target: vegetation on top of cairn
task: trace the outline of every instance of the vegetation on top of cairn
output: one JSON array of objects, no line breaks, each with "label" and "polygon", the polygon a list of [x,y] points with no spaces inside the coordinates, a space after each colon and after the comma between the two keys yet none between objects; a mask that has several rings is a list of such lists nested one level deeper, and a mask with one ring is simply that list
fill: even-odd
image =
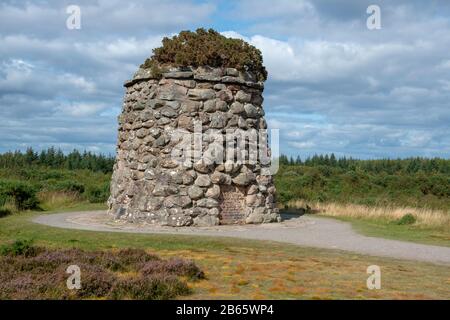
[{"label": "vegetation on top of cairn", "polygon": [[161,74],[160,67],[165,65],[169,65],[177,67],[185,67],[190,66],[194,67],[203,66],[231,68],[235,68],[241,71],[248,71],[256,74],[259,81],[265,81],[267,78],[267,72],[263,64],[263,58],[260,50],[240,39],[234,39],[225,37],[218,32],[212,29],[207,30],[200,28],[194,32],[190,31],[183,31],[178,35],[171,38],[165,37],[162,41],[162,47],[153,49],[153,56],[147,59],[141,66],[141,68],[151,69],[154,75]]}]

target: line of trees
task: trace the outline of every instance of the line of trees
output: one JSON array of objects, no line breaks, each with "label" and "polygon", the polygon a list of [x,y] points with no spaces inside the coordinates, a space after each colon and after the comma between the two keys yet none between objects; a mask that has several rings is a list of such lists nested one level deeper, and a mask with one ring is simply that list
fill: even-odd
[{"label": "line of trees", "polygon": [[385,173],[389,174],[402,173],[409,173],[409,174],[421,172],[426,173],[435,173],[450,174],[450,159],[413,157],[402,159],[388,159],[366,160],[362,160],[344,157],[337,158],[333,153],[330,155],[314,155],[303,160],[299,157],[289,157],[285,155],[280,155],[280,164],[287,166],[298,166],[315,167],[324,166],[336,168],[339,168],[345,171],[361,171],[371,173]]},{"label": "line of trees", "polygon": [[67,154],[64,154],[61,149],[51,147],[46,150],[38,152],[29,147],[25,152],[17,151],[0,154],[0,168],[16,168],[38,166],[42,166],[54,169],[67,169],[71,170],[80,169],[87,169],[93,171],[100,171],[105,173],[112,172],[113,165],[115,160],[113,156],[109,155],[108,156],[100,154],[99,155],[85,151],[81,153],[77,149]]},{"label": "line of trees", "polygon": [[450,210],[450,159],[434,158],[430,159],[417,157],[413,158],[400,159],[360,160],[349,158],[337,158],[333,154],[329,155],[317,155],[303,159],[284,156],[280,157],[280,168],[275,177],[275,181],[277,189],[277,198],[279,202],[286,205],[291,201],[301,200],[310,201],[360,204],[371,206],[395,206],[418,207],[445,210]]},{"label": "line of trees", "polygon": [[[286,204],[293,200],[364,204],[372,206],[388,206],[393,205],[450,210],[450,159],[428,159],[424,158],[361,160],[346,157],[338,158],[332,155],[316,155],[305,159],[289,157],[282,155],[280,169],[276,175],[277,197],[279,203]],[[37,206],[37,193],[66,192],[79,195],[80,199],[86,199],[92,202],[105,202],[109,194],[109,182],[115,159],[111,156],[100,155],[75,150],[67,154],[58,149],[52,148],[38,152],[30,148],[25,152],[8,152],[0,155],[0,216],[5,205],[12,203],[20,210]]]},{"label": "line of trees", "polygon": [[[280,156],[280,164],[286,166],[297,166],[316,167],[323,166],[342,169],[344,171],[361,171],[371,173],[385,173],[389,174],[402,173],[435,173],[450,174],[450,159],[416,157],[401,159],[387,159],[365,160],[343,157],[337,158],[333,153],[329,155],[314,155],[303,160],[298,155],[296,158],[283,155]],[[51,147],[40,152],[38,152],[29,147],[25,152],[17,151],[0,154],[0,168],[12,168],[29,167],[34,165],[57,169],[67,169],[71,170],[80,169],[85,169],[107,173],[112,172],[115,159],[112,155],[95,154],[87,151],[82,152],[75,150],[65,155],[60,148]]]}]

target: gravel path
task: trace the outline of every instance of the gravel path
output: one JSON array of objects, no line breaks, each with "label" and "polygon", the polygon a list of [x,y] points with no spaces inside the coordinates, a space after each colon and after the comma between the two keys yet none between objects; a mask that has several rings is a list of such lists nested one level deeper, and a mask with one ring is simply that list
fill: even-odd
[{"label": "gravel path", "polygon": [[92,211],[90,212],[77,212],[41,215],[33,219],[34,222],[60,228],[89,230],[94,231],[144,233],[193,235],[235,237],[239,238],[285,242],[297,245],[321,248],[344,250],[368,255],[429,262],[439,264],[450,264],[450,248],[437,246],[419,244],[408,242],[363,236],[355,232],[349,223],[343,222],[328,218],[309,216],[296,217],[292,216],[285,216],[285,220],[281,223],[258,225],[223,226],[213,227],[186,227],[182,228],[160,227],[144,224],[130,224],[112,221],[104,211]]}]

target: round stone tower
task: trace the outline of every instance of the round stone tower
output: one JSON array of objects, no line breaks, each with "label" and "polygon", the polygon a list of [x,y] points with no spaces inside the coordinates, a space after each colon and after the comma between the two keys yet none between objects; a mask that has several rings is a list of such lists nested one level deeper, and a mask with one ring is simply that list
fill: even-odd
[{"label": "round stone tower", "polygon": [[109,214],[115,218],[171,226],[210,226],[222,224],[265,223],[280,221],[275,202],[275,189],[270,171],[270,162],[262,160],[262,147],[267,147],[267,127],[262,106],[263,83],[251,71],[242,71],[235,68],[201,66],[197,67],[166,66],[159,73],[150,68],[140,68],[131,80],[125,83],[126,90],[122,113],[119,117],[119,129],[117,154],[111,186],[111,195],[109,201]]}]

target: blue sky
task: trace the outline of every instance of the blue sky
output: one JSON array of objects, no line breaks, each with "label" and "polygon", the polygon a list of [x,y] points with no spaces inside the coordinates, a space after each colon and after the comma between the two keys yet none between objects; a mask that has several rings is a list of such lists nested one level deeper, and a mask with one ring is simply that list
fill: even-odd
[{"label": "blue sky", "polygon": [[[37,149],[56,146],[68,151],[75,148],[107,153],[115,153],[117,118],[121,108],[124,90],[122,85],[160,42],[163,36],[170,36],[182,30],[213,27],[227,36],[243,38],[262,50],[269,77],[266,84],[264,106],[269,127],[280,129],[281,152],[304,157],[318,153],[331,153],[362,158],[425,156],[450,158],[450,5],[448,1],[377,1],[353,0],[343,1],[307,0],[187,1],[183,0],[161,1],[73,1],[2,1],[0,7],[0,151],[23,149],[31,145]],[[66,7],[72,3],[81,7],[81,30],[66,29]],[[381,30],[368,30],[366,26],[366,8],[371,4],[378,4],[381,10]]]}]

